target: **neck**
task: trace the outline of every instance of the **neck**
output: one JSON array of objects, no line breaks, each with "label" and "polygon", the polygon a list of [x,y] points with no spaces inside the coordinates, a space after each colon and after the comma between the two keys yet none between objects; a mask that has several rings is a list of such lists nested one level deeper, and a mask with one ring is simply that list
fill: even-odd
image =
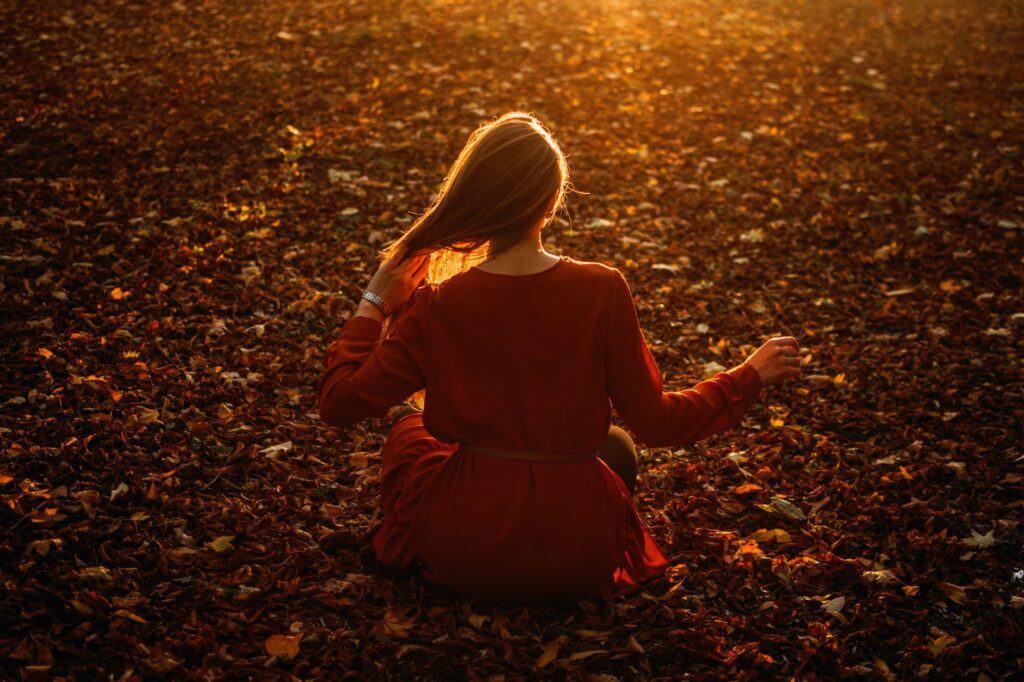
[{"label": "neck", "polygon": [[541,239],[541,230],[538,229],[510,248],[478,265],[481,270],[502,274],[530,274],[544,270],[551,266],[559,258],[544,249]]}]

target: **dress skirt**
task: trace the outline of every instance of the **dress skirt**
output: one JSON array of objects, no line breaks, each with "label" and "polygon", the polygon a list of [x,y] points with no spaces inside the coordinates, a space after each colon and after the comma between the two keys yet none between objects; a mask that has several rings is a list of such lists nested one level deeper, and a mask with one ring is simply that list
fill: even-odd
[{"label": "dress skirt", "polygon": [[372,543],[382,563],[398,569],[416,565],[427,581],[449,587],[474,599],[542,601],[613,597],[663,573],[668,563],[647,530],[623,481],[601,460],[570,463],[515,460],[462,451],[433,437],[424,427],[421,413],[406,415],[394,425],[383,447],[381,503],[385,518]]}]

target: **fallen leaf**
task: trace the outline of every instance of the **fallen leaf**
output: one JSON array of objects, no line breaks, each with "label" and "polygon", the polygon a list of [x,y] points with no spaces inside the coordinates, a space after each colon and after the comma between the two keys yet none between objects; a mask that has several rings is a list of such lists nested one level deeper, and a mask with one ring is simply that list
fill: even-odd
[{"label": "fallen leaf", "polygon": [[208,546],[215,552],[223,552],[233,547],[232,543],[235,537],[232,535],[223,535],[225,536],[220,536],[210,542]]},{"label": "fallen leaf", "polygon": [[128,491],[129,489],[127,485],[122,481],[112,490],[109,497],[110,501],[114,500],[120,495]]},{"label": "fallen leaf", "polygon": [[265,454],[269,456],[290,451],[294,444],[290,441],[286,441],[284,442],[269,446],[260,450],[260,453]]},{"label": "fallen leaf", "polygon": [[862,581],[869,584],[888,585],[895,584],[900,582],[893,572],[887,569],[866,571],[861,574]]},{"label": "fallen leaf", "polygon": [[806,521],[806,516],[801,509],[784,499],[777,497],[772,497],[770,501],[771,508],[776,511],[793,520]]},{"label": "fallen leaf", "polygon": [[264,643],[266,651],[271,655],[286,660],[292,660],[300,652],[300,643],[303,636],[301,633],[293,635],[283,635],[279,634],[268,637]]},{"label": "fallen leaf", "polygon": [[792,539],[789,533],[785,530],[776,528],[768,530],[762,529],[757,531],[747,538],[760,543],[771,543],[782,544],[791,543]]},{"label": "fallen leaf", "polygon": [[939,656],[947,647],[956,642],[954,637],[947,635],[942,635],[932,640],[928,645],[928,649],[934,657]]},{"label": "fallen leaf", "polygon": [[951,583],[939,581],[938,584],[939,589],[950,599],[956,603],[961,604],[967,601],[968,595],[963,587]]},{"label": "fallen leaf", "polygon": [[389,638],[393,637],[404,638],[409,637],[409,632],[415,624],[415,616],[408,616],[405,612],[392,607],[387,609],[383,618],[377,625],[375,630],[378,635]]},{"label": "fallen leaf", "polygon": [[546,644],[542,652],[535,662],[535,667],[539,668],[543,668],[556,659],[560,649],[567,639],[567,636],[561,636]]},{"label": "fallen leaf", "polygon": [[987,548],[993,546],[996,542],[994,535],[994,531],[991,530],[983,535],[972,529],[971,532],[971,537],[962,539],[962,543],[969,546],[977,548]]},{"label": "fallen leaf", "polygon": [[579,660],[584,660],[595,655],[608,654],[608,652],[603,650],[586,650],[588,651],[577,652],[570,655],[567,660],[571,662]]},{"label": "fallen leaf", "polygon": [[641,654],[645,653],[643,646],[637,641],[634,635],[630,635],[627,640],[627,648],[631,651]]},{"label": "fallen leaf", "polygon": [[81,568],[78,572],[79,576],[83,578],[105,582],[113,582],[113,577],[109,569],[101,566]]},{"label": "fallen leaf", "polygon": [[822,603],[822,608],[829,613],[836,614],[842,611],[846,603],[846,599],[844,596],[840,596],[826,601]]}]

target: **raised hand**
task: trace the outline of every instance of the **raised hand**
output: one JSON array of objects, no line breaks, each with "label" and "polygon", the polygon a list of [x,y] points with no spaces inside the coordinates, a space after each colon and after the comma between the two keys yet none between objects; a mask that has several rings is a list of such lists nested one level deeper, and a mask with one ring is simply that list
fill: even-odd
[{"label": "raised hand", "polygon": [[[413,256],[399,263],[401,254],[396,254],[381,265],[367,286],[367,291],[377,295],[383,300],[388,310],[393,311],[398,309],[406,303],[413,292],[423,280],[427,273],[430,261],[429,253]],[[367,300],[361,300],[356,314],[380,319],[384,317],[382,311]]]},{"label": "raised hand", "polygon": [[796,339],[792,337],[776,337],[769,340],[765,343],[747,359],[746,363],[753,367],[758,373],[761,379],[762,386],[773,386],[791,378],[796,378],[801,376],[799,349]]},{"label": "raised hand", "polygon": [[417,255],[412,256],[401,262],[397,262],[403,254],[397,254],[380,265],[366,289],[381,297],[392,310],[399,308],[405,303],[426,275],[430,260],[429,254]]}]

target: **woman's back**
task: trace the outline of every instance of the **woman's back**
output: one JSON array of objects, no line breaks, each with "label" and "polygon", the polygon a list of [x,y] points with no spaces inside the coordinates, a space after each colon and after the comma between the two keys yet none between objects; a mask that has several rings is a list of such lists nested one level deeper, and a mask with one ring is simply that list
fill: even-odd
[{"label": "woman's back", "polygon": [[496,274],[473,268],[426,292],[430,299],[417,311],[426,316],[429,351],[425,359],[426,400],[423,420],[428,430],[442,441],[470,443],[485,447],[520,451],[568,453],[594,451],[607,434],[610,416],[605,374],[605,334],[606,304],[618,273],[607,266],[562,257],[554,266],[533,275]]},{"label": "woman's back", "polygon": [[683,392],[663,392],[660,373],[643,337],[629,287],[620,272],[608,266],[561,257],[555,266],[532,275],[498,275],[473,268],[445,282],[420,287],[385,339],[376,344],[382,323],[367,317],[355,317],[344,326],[352,330],[328,348],[328,369],[320,383],[320,409],[323,420],[341,425],[379,414],[421,388],[426,388],[425,426],[441,442],[541,453],[579,453],[595,451],[609,429],[611,405],[641,441],[651,446],[671,446],[692,442],[735,425],[756,397],[760,387],[758,373],[745,363]]}]

